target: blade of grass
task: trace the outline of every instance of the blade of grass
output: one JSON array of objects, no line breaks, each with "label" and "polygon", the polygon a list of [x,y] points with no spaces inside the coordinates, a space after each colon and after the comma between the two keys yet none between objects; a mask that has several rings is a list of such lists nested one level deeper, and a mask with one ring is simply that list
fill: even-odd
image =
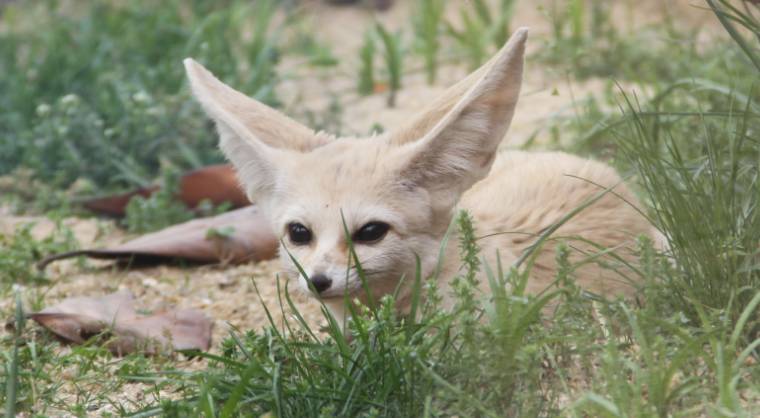
[{"label": "blade of grass", "polygon": [[513,265],[514,268],[518,268],[555,232],[563,225],[575,216],[590,206],[610,192],[621,183],[618,183],[601,191],[588,199],[583,203],[569,212],[541,233],[536,241],[527,248],[515,262]]},{"label": "blade of grass", "polygon": [[17,390],[19,379],[19,347],[21,343],[21,337],[25,324],[25,318],[21,302],[20,294],[16,293],[15,316],[15,324],[13,349],[10,363],[6,365],[6,393],[5,418],[12,418],[16,416]]},{"label": "blade of grass", "polygon": [[[706,0],[711,9],[725,29],[751,61],[756,68],[760,71],[760,54],[758,54],[757,48],[753,48],[739,32],[732,22],[737,20],[732,18],[724,8],[731,5],[725,0],[720,0],[720,4],[713,0]],[[744,26],[754,33],[756,37],[760,35],[760,26]],[[740,13],[737,8],[733,11]],[[738,20],[740,22],[745,22],[745,20]]]}]

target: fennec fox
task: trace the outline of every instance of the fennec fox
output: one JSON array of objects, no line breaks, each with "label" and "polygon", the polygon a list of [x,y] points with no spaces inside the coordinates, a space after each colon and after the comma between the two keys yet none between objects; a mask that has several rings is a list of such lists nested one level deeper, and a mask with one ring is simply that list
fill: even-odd
[{"label": "fennec fox", "polygon": [[[389,133],[369,138],[337,138],[313,131],[225,85],[192,58],[184,61],[194,94],[218,128],[222,150],[236,168],[248,197],[262,208],[281,240],[280,256],[285,269],[304,291],[316,293],[338,317],[342,316],[345,292],[353,299],[367,300],[355,267],[349,266],[349,253],[344,226],[344,220],[374,298],[394,292],[403,276],[398,304],[402,312],[406,307],[419,256],[423,278],[433,273],[438,264],[440,246],[455,213],[464,208],[473,216],[484,256],[493,263],[498,252],[504,266],[517,259],[539,233],[607,187],[617,187],[557,230],[554,236],[579,237],[607,248],[615,247],[623,257],[631,257],[626,250],[639,234],[655,234],[645,219],[630,205],[637,201],[613,169],[604,164],[562,153],[497,152],[510,124],[520,92],[527,29],[518,30],[498,54],[476,72],[457,84],[405,126]],[[585,289],[603,294],[625,293],[629,287],[618,274],[590,262],[576,271],[578,283]],[[555,271],[553,243],[543,247],[532,268],[529,291],[537,292],[552,283]],[[446,249],[438,284],[445,304],[450,304],[450,282],[461,266],[455,236]],[[577,240],[571,243],[576,261],[600,250]],[[288,252],[300,263],[308,277],[300,275]]]}]

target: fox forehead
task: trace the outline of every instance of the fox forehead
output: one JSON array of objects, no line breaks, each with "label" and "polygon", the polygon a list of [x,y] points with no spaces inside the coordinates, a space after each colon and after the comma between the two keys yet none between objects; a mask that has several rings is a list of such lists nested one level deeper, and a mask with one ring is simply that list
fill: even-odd
[{"label": "fox forehead", "polygon": [[340,138],[306,153],[295,155],[288,159],[287,170],[299,177],[298,181],[303,183],[310,187],[317,186],[318,189],[346,189],[356,193],[358,186],[379,186],[388,187],[393,180],[392,175],[394,171],[393,162],[397,153],[395,149],[389,146],[385,137],[372,137],[370,138]]},{"label": "fox forehead", "polygon": [[327,205],[333,206],[333,202],[347,202],[351,196],[364,195],[364,200],[369,196],[376,196],[381,200],[385,198],[394,182],[391,151],[380,138],[352,139],[341,138],[309,152],[289,154],[281,166],[281,176],[276,187],[287,194],[296,192],[300,195],[322,195],[326,192],[330,192],[331,196],[324,196]]},{"label": "fox forehead", "polygon": [[390,146],[383,136],[367,138],[340,138],[307,153],[295,153],[288,155],[282,165],[281,176],[278,180],[273,199],[272,215],[280,223],[297,222],[310,223],[313,228],[342,228],[344,219],[350,230],[374,220],[380,220],[403,230],[411,222],[419,223],[425,214],[426,192],[403,187],[403,179],[398,178],[397,163],[402,157],[395,146]]}]

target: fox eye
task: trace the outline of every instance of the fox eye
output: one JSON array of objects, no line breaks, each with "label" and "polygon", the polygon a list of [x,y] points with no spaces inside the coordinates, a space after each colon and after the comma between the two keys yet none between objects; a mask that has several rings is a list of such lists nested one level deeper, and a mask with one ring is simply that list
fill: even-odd
[{"label": "fox eye", "polygon": [[355,232],[352,238],[353,242],[368,243],[375,242],[381,240],[386,234],[391,227],[387,223],[374,221],[375,222],[370,222],[361,227],[359,230]]},{"label": "fox eye", "polygon": [[291,241],[295,244],[300,245],[304,245],[309,244],[312,239],[312,232],[308,228],[303,225],[299,223],[293,223],[288,224],[288,234]]}]

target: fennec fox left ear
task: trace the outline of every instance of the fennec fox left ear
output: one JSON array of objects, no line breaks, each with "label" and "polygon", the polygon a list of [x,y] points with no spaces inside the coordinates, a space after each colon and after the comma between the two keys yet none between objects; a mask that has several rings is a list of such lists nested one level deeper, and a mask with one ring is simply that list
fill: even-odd
[{"label": "fennec fox left ear", "polygon": [[528,29],[522,28],[516,31],[495,57],[472,75],[447,91],[444,95],[404,129],[391,134],[390,141],[406,149],[399,175],[400,180],[425,189],[432,195],[433,200],[445,207],[454,205],[462,193],[488,174],[495,157],[497,149],[510,124],[518,98],[522,79],[523,58]]},{"label": "fennec fox left ear", "polygon": [[326,143],[329,139],[326,135],[316,134],[311,130],[273,109],[234,90],[220,81],[204,67],[189,57],[183,61],[194,94],[208,115],[216,122],[220,137],[220,145],[223,152],[233,164],[249,198],[253,201],[266,196],[272,189],[276,180],[277,160],[289,152],[306,152]]}]

